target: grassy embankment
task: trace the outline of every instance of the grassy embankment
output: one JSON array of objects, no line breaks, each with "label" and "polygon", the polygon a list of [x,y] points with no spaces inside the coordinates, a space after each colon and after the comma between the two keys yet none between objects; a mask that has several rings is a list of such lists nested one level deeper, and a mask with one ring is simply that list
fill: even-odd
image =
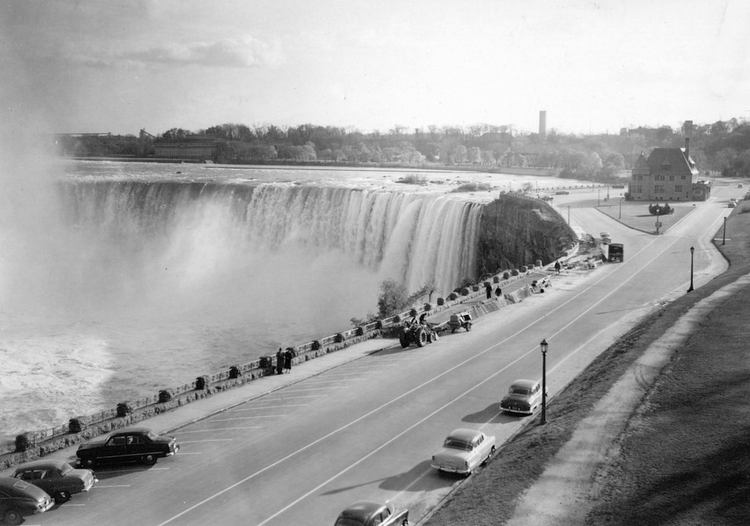
[{"label": "grassy embankment", "polygon": [[[719,306],[690,336],[684,348],[676,354],[631,420],[620,442],[619,453],[600,477],[600,491],[586,524],[697,524],[746,524],[750,511],[750,409],[746,402],[750,397],[750,350],[747,345],[750,289],[745,289]],[[547,463],[570,438],[577,425],[634,361],[694,304],[750,271],[750,202],[741,202],[727,222],[726,245],[721,246],[721,235],[715,243],[731,264],[729,270],[709,283],[671,303],[634,328],[603,353],[548,406],[548,424],[540,427],[538,415],[501,450],[492,462],[459,489],[429,520],[429,526],[501,525],[512,517],[519,498],[535,482]]]}]

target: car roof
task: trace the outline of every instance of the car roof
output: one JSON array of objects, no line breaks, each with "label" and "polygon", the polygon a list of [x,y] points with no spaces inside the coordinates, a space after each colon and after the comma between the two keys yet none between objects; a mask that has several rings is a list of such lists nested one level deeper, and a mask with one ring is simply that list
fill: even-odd
[{"label": "car roof", "polygon": [[55,459],[41,459],[39,460],[31,461],[18,466],[15,471],[16,472],[21,470],[34,469],[47,469],[51,468],[58,469],[62,468],[65,465],[70,463],[63,460]]},{"label": "car roof", "polygon": [[455,430],[451,432],[448,436],[449,437],[470,442],[474,439],[481,434],[481,431],[470,429],[461,428]]},{"label": "car roof", "polygon": [[340,517],[367,519],[374,513],[385,507],[385,504],[372,501],[364,501],[358,501],[351,504],[341,512]]},{"label": "car roof", "polygon": [[146,434],[151,432],[151,429],[144,427],[140,427],[134,426],[132,427],[125,427],[115,430],[110,433],[112,435],[116,434],[129,433],[142,433]]},{"label": "car roof", "polygon": [[523,379],[519,379],[514,381],[511,385],[511,387],[521,387],[531,389],[539,382],[537,382],[533,380]]},{"label": "car roof", "polygon": [[42,489],[36,486],[19,479],[10,477],[0,477],[0,488],[12,495],[18,492],[24,492],[33,495],[35,498],[40,496],[40,494],[46,494]]}]

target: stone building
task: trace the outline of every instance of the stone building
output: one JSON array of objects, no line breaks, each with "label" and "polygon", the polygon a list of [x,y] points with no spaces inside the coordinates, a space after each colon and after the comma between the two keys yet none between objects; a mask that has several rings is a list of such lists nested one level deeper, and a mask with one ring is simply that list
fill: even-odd
[{"label": "stone building", "polygon": [[172,140],[168,139],[160,139],[155,141],[153,145],[155,156],[162,158],[192,160],[215,160],[218,152],[218,142],[214,137],[202,135],[190,135],[184,138]]},{"label": "stone building", "polygon": [[631,200],[660,201],[694,201],[693,186],[697,181],[699,173],[694,162],[689,155],[689,139],[685,138],[685,148],[655,148],[647,158],[641,153],[633,167],[627,198]]}]

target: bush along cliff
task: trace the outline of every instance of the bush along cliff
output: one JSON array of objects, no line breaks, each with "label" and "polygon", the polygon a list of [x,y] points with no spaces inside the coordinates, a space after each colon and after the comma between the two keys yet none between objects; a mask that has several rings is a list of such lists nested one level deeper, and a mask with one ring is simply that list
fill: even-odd
[{"label": "bush along cliff", "polygon": [[533,264],[540,259],[545,265],[565,254],[566,251],[575,245],[577,237],[573,231],[560,214],[549,204],[541,200],[520,196],[500,195],[499,198],[484,207],[481,221],[477,263],[479,275],[491,274],[502,268],[515,268],[522,265]]}]

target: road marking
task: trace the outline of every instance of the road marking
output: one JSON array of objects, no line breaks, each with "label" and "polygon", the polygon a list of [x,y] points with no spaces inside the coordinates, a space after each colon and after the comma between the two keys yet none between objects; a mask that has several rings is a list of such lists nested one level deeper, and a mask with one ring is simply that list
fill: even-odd
[{"label": "road marking", "polygon": [[276,415],[266,415],[244,416],[240,416],[228,419],[211,419],[206,421],[213,422],[218,422],[231,421],[248,419],[267,418],[274,418],[284,416],[289,416],[285,414],[278,414]]},{"label": "road marking", "polygon": [[297,396],[285,397],[274,399],[268,400],[271,401],[276,401],[287,400],[303,398],[317,398],[324,397],[327,395],[305,395],[301,396]]},{"label": "road marking", "polygon": [[[180,440],[180,445],[187,444],[200,443],[211,442],[232,441],[235,439],[204,439],[206,440],[202,440],[184,441]],[[180,452],[180,455],[185,454],[185,453]]]},{"label": "road marking", "polygon": [[61,507],[83,507],[87,505],[85,504],[69,504],[65,503],[67,504],[62,504]]},{"label": "road marking", "polygon": [[[402,394],[327,434],[231,485],[209,497],[197,503],[158,525],[163,526],[170,523],[197,508],[303,452],[406,397],[470,362],[497,348],[506,342],[528,330],[554,312],[561,309],[606,279],[611,279],[610,275],[620,269],[615,269],[551,311],[533,321],[515,333],[483,350]],[[523,354],[496,372],[395,436],[374,450],[315,488],[297,499],[262,522],[257,526],[262,526],[310,495],[348,471],[428,419],[492,379],[532,353],[538,352],[538,346]],[[632,279],[637,273],[646,268],[645,264],[632,276],[623,282],[616,288],[570,323],[566,327],[578,320]],[[671,248],[680,239],[677,239],[653,258],[649,263]],[[656,239],[633,255],[630,260],[644,251],[654,243]],[[552,336],[558,335],[560,330]]]},{"label": "road marking", "polygon": [[[222,431],[233,430],[263,429],[263,426],[249,426],[247,427],[220,428],[201,430],[180,430],[180,434],[189,433],[201,433]],[[186,442],[181,442],[184,443]]]},{"label": "road marking", "polygon": [[345,386],[342,386],[338,387],[325,387],[317,388],[297,389],[286,391],[289,393],[294,393],[312,391],[328,390],[335,389],[340,389],[344,387]]},{"label": "road marking", "polygon": [[284,404],[286,405],[264,406],[255,407],[240,409],[234,409],[227,411],[227,413],[238,412],[252,411],[264,409],[270,409],[290,407],[305,407],[309,404]]}]

